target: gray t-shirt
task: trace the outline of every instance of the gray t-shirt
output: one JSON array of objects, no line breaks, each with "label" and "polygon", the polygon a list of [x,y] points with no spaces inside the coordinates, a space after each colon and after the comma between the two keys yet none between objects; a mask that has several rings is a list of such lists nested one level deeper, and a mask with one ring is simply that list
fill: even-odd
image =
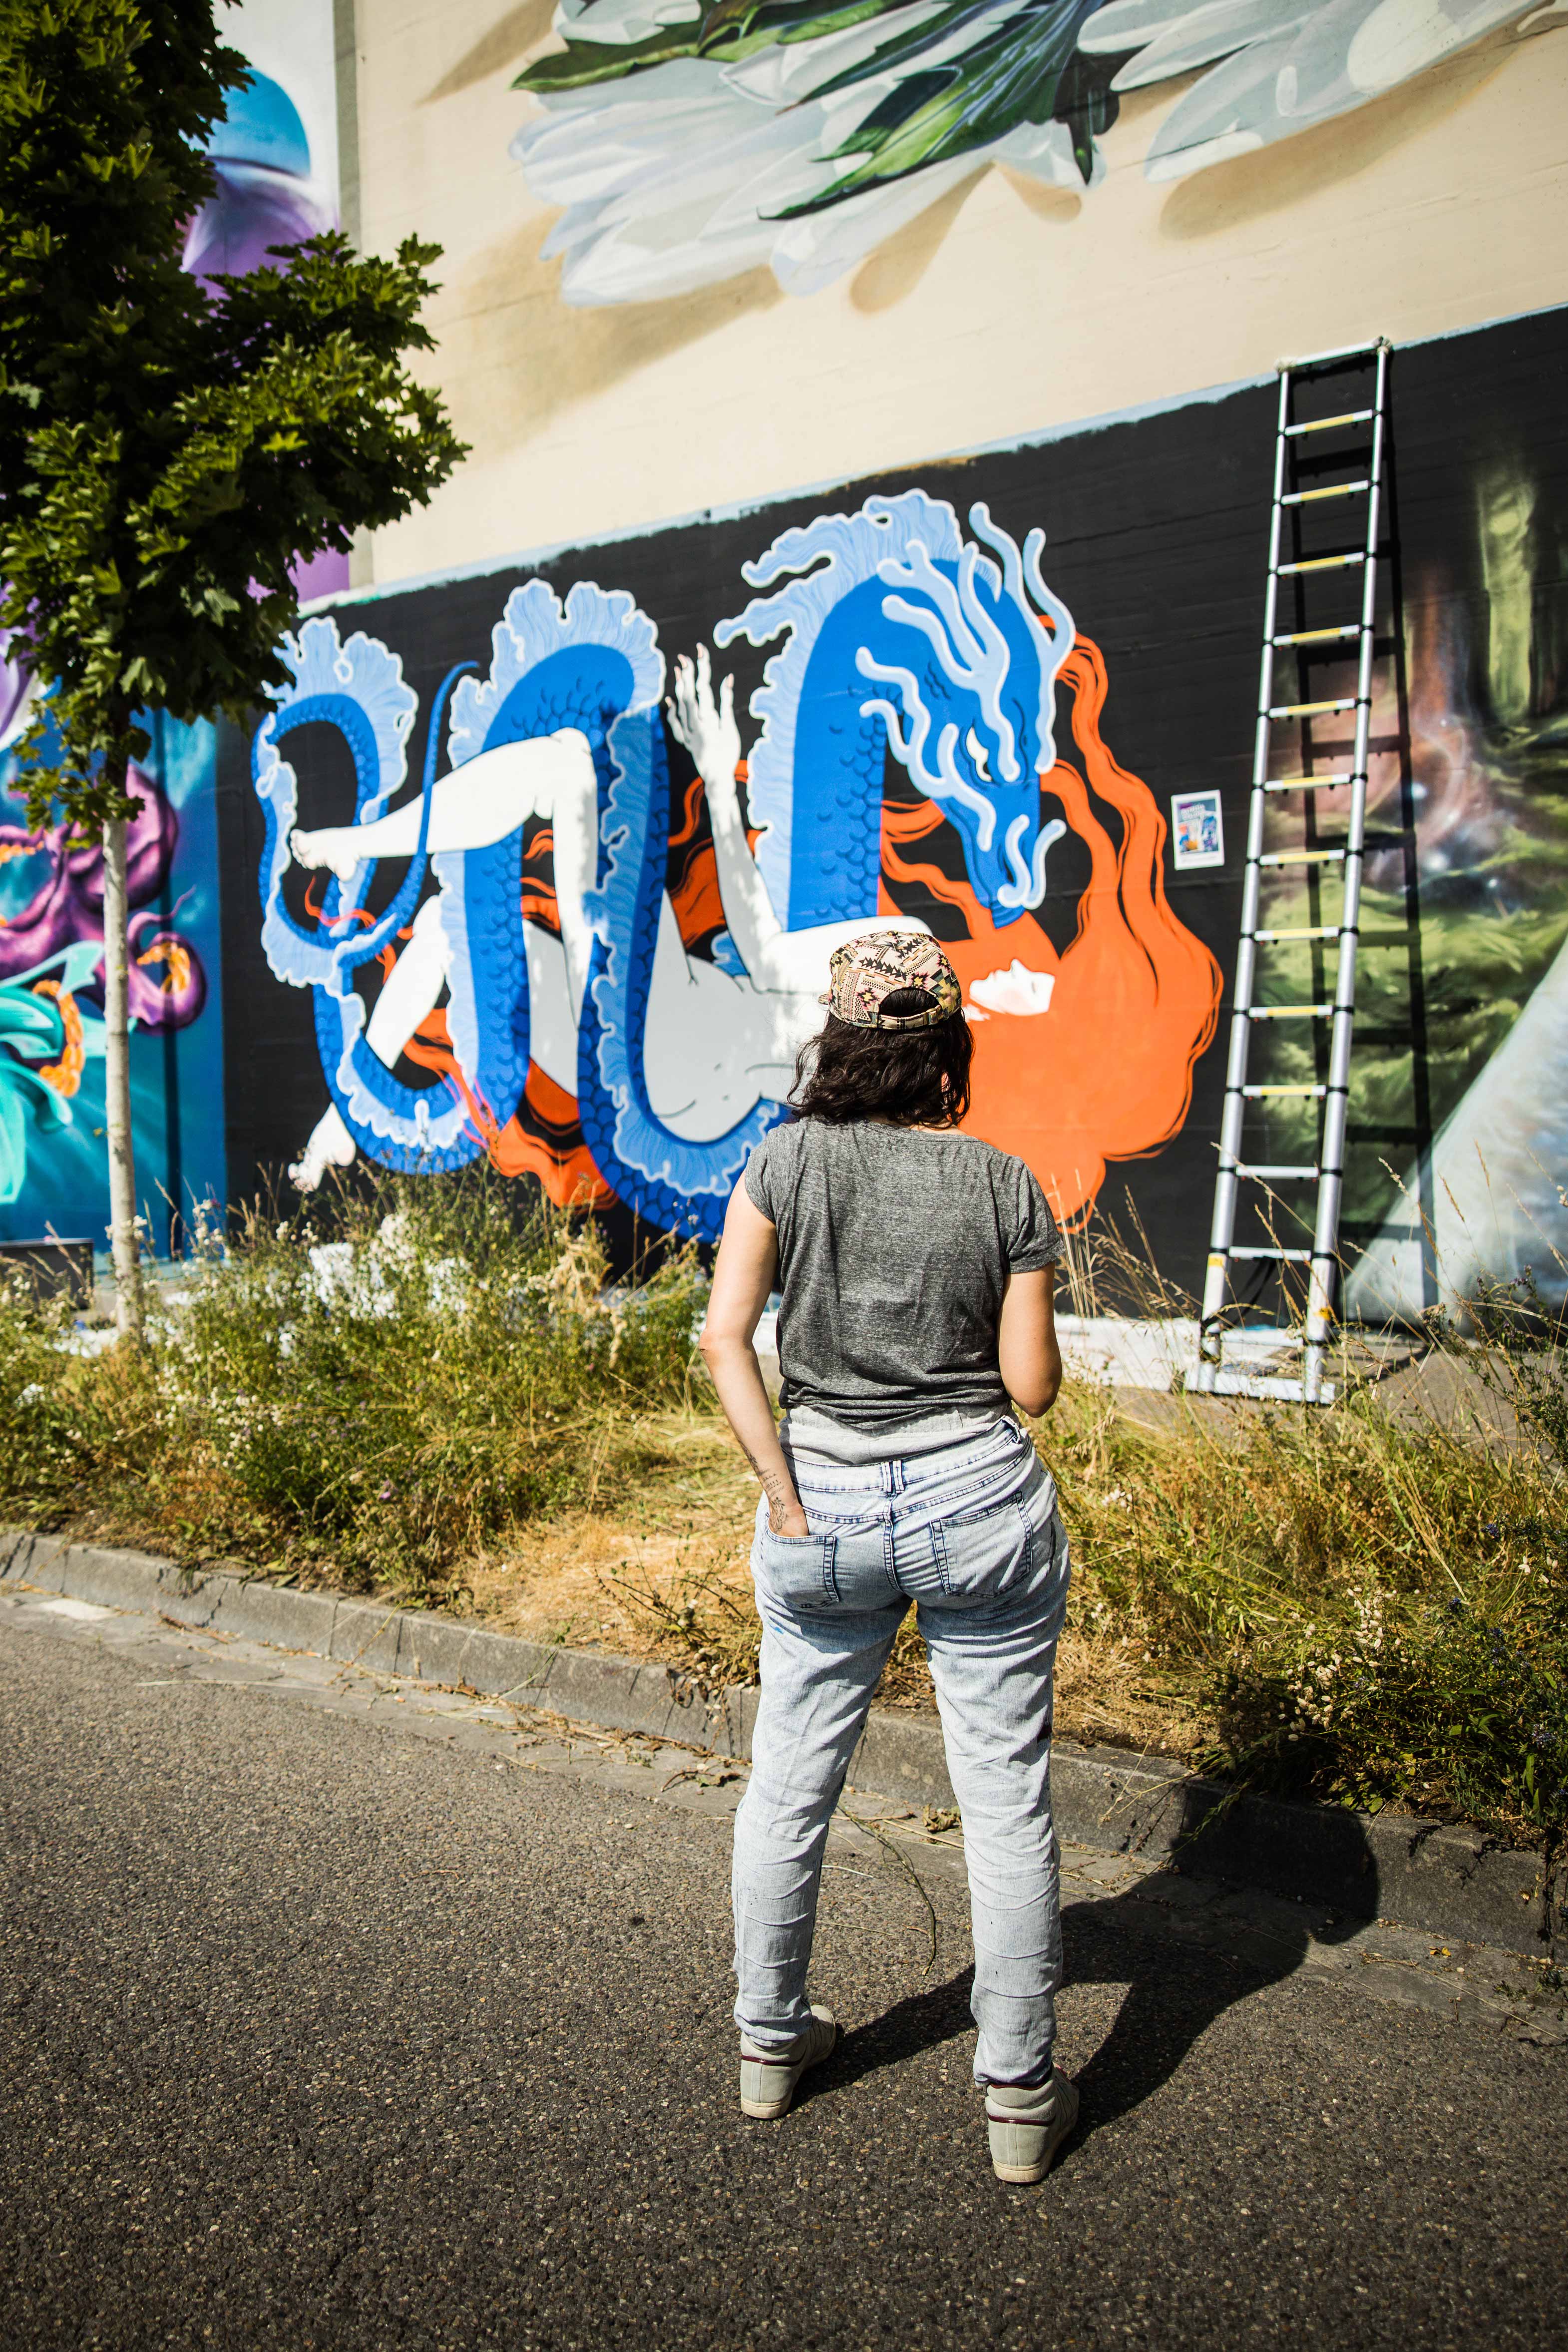
[{"label": "gray t-shirt", "polygon": [[794,1414],[877,1433],[940,1419],[956,1427],[977,1425],[1011,1411],[998,1366],[997,1332],[1008,1275],[1053,1265],[1062,1257],[1061,1235],[1040,1185],[1022,1160],[960,1132],[931,1132],[869,1121],[841,1125],[808,1118],[772,1129],[754,1151],[743,1175],[748,1196],[778,1230],[782,1299],[777,1328],[783,1403]]}]

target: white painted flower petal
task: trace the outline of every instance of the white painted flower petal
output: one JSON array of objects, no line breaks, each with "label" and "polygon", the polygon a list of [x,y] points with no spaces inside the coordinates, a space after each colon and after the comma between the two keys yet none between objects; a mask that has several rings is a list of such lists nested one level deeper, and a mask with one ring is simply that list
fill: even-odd
[{"label": "white painted flower petal", "polygon": [[1207,0],[1207,5],[1194,7],[1163,31],[1116,73],[1111,86],[1120,92],[1180,75],[1234,53],[1244,47],[1271,36],[1293,31],[1300,26],[1305,13],[1301,0]]},{"label": "white painted flower petal", "polygon": [[1521,13],[1516,0],[1481,0],[1468,8],[1460,0],[1382,0],[1362,24],[1350,43],[1346,59],[1346,77],[1353,88],[1370,94],[1381,92],[1423,70],[1452,50],[1468,43]]},{"label": "white painted flower petal", "polygon": [[776,228],[763,211],[811,196],[831,177],[831,168],[812,156],[823,126],[819,110],[808,107],[775,113],[726,87],[719,69],[702,61],[680,60],[600,90],[593,107],[552,105],[512,145],[539,195],[570,207],[546,241],[545,253],[563,255],[563,296],[575,307],[659,299],[694,290],[768,261]]},{"label": "white painted flower petal", "polygon": [[1159,181],[1180,178],[1228,156],[1258,147],[1283,134],[1286,126],[1277,103],[1279,75],[1291,52],[1291,37],[1288,35],[1252,46],[1211,69],[1174,107],[1152,142],[1145,168],[1148,178]]},{"label": "white painted flower petal", "polygon": [[[987,151],[993,160],[1041,180],[1047,184],[1081,192],[1086,185],[1073,150],[1071,132],[1066,123],[1054,121],[1046,124],[1021,124]],[[1103,154],[1097,142],[1094,148],[1089,185],[1098,185],[1106,171]]]},{"label": "white painted flower petal", "polygon": [[1078,47],[1086,54],[1109,54],[1139,48],[1190,21],[1197,10],[1186,0],[1110,0],[1107,5],[1097,10],[1080,30]]},{"label": "white painted flower petal", "polygon": [[807,295],[830,285],[866,257],[876,246],[921,213],[989,159],[989,149],[928,168],[885,186],[856,194],[823,211],[782,225],[774,240],[772,257],[774,271],[784,290],[793,295]]},{"label": "white painted flower petal", "polygon": [[[1145,171],[1152,182],[1173,180],[1347,112],[1523,13],[1530,0],[1322,0],[1306,11],[1295,0],[1205,0],[1181,18],[1167,18],[1142,53],[1119,70],[1112,87],[1124,90],[1186,71],[1217,54],[1226,27],[1239,45],[1180,100],[1151,145]],[[1110,48],[1119,20],[1130,33],[1140,0],[1114,0],[1090,20],[1084,47]]]},{"label": "white painted flower petal", "polygon": [[1158,157],[1151,156],[1145,166],[1145,177],[1152,184],[1167,184],[1179,181],[1225,161],[1259,150],[1267,143],[1260,132],[1234,131],[1183,148],[1180,152]]},{"label": "white painted flower petal", "polygon": [[739,63],[722,68],[726,83],[751,98],[776,108],[810,97],[827,80],[873,57],[879,48],[942,12],[947,0],[910,0],[910,4],[884,13],[847,29],[807,41],[776,44]]},{"label": "white painted flower petal", "polygon": [[561,0],[553,19],[554,32],[579,44],[629,45],[639,42],[669,26],[694,21],[702,16],[701,0]]}]

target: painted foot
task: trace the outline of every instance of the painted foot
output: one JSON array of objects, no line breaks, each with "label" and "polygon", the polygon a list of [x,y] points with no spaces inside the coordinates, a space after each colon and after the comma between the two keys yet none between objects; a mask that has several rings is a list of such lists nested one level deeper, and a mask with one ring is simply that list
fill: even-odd
[{"label": "painted foot", "polygon": [[346,1169],[353,1164],[357,1155],[355,1143],[346,1128],[335,1105],[319,1121],[307,1144],[300,1160],[289,1167],[289,1181],[301,1192],[310,1192],[319,1188],[328,1166]]},{"label": "painted foot", "polygon": [[342,883],[350,880],[360,863],[362,856],[355,827],[337,827],[310,832],[295,829],[289,835],[289,846],[295,862],[305,868],[327,868]]}]

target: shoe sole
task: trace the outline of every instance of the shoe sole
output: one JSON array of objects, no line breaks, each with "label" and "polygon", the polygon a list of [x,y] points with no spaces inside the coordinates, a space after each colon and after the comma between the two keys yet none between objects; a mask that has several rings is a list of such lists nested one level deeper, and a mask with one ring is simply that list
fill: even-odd
[{"label": "shoe sole", "polygon": [[997,2179],[1006,2185],[1037,2185],[1048,2173],[1057,2149],[1054,2146],[1050,2154],[1040,2163],[1032,2167],[1005,2165],[993,2160],[993,2172]]},{"label": "shoe sole", "polygon": [[741,2099],[741,2111],[747,2118],[763,2120],[778,2120],[787,2113],[793,2102],[795,2085],[792,2085],[790,2092],[784,2098],[768,2101]]}]

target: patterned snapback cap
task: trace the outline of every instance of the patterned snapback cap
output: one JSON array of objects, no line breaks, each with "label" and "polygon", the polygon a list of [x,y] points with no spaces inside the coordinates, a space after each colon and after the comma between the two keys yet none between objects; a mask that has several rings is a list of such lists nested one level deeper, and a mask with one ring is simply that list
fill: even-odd
[{"label": "patterned snapback cap", "polygon": [[[961,1012],[962,993],[958,978],[937,941],[926,932],[879,931],[847,942],[835,950],[830,960],[830,988],[819,1000],[839,1019],[851,1025],[892,1031],[922,1029],[939,1024]],[[885,1000],[903,990],[923,990],[935,1000],[930,1009],[891,1015],[880,1010]]]}]

